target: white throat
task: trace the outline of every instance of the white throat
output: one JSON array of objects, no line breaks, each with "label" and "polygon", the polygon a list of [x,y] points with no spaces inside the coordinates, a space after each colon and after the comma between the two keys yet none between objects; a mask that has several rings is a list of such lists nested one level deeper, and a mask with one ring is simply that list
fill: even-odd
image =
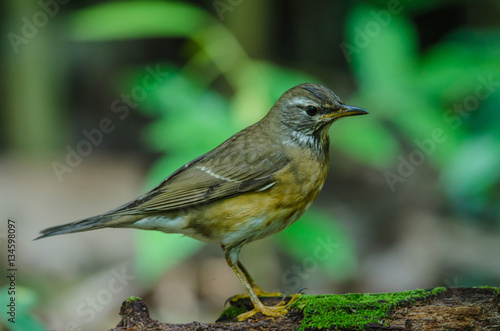
[{"label": "white throat", "polygon": [[299,147],[306,148],[311,148],[315,150],[319,150],[322,148],[321,143],[319,138],[313,135],[298,131],[291,131],[291,135],[287,135],[284,137],[283,144],[289,146]]}]

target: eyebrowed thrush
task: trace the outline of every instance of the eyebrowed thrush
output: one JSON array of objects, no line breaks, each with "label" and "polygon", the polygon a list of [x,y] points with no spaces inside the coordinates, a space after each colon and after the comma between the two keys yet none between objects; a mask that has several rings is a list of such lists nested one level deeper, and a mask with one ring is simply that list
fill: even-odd
[{"label": "eyebrowed thrush", "polygon": [[274,295],[259,288],[239,260],[239,254],[243,245],[281,231],[299,219],[317,197],[326,179],[329,166],[329,129],[332,123],[343,117],[368,114],[364,109],[346,105],[330,90],[322,85],[306,83],[291,88],[282,95],[264,118],[234,135],[214,149],[179,168],[151,191],[130,202],[107,213],[70,223],[45,229],[37,239],[62,234],[86,231],[103,228],[131,228],[162,231],[168,233],[179,233],[206,242],[220,244],[225,253],[225,259],[242,283],[254,306],[253,310],[238,316],[242,320],[258,312],[271,316],[278,316],[286,313],[289,306],[301,294],[297,294],[286,304],[282,303],[276,306],[264,306],[257,296]]}]

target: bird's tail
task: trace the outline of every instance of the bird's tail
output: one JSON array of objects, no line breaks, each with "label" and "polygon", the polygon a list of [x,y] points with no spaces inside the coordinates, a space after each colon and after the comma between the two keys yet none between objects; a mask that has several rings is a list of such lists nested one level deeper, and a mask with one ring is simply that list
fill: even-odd
[{"label": "bird's tail", "polygon": [[140,217],[131,215],[102,214],[100,215],[77,221],[45,229],[41,231],[41,235],[35,239],[35,240],[47,237],[64,234],[88,231],[98,229],[110,227],[126,227],[141,218]]}]

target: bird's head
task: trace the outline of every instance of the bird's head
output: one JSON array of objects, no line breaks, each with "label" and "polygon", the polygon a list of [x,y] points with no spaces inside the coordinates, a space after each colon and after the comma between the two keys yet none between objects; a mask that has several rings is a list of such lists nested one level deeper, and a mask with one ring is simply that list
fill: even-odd
[{"label": "bird's head", "polygon": [[284,93],[278,100],[271,111],[273,115],[289,133],[285,139],[289,139],[286,143],[320,148],[327,147],[329,142],[328,133],[329,128],[333,122],[343,117],[368,114],[368,112],[362,108],[346,105],[329,89],[324,86],[319,84],[306,83],[295,86]]}]

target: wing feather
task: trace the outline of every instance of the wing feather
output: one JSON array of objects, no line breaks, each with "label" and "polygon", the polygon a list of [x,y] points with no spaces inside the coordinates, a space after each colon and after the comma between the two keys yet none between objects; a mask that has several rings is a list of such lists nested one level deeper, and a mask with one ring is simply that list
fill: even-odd
[{"label": "wing feather", "polygon": [[251,162],[243,155],[226,155],[218,158],[210,157],[217,149],[194,160],[180,168],[155,188],[137,199],[117,209],[113,213],[128,214],[159,213],[192,207],[220,199],[250,192],[254,192],[271,187],[274,183],[274,174],[285,166],[289,161],[283,153],[275,153],[259,162]]}]

